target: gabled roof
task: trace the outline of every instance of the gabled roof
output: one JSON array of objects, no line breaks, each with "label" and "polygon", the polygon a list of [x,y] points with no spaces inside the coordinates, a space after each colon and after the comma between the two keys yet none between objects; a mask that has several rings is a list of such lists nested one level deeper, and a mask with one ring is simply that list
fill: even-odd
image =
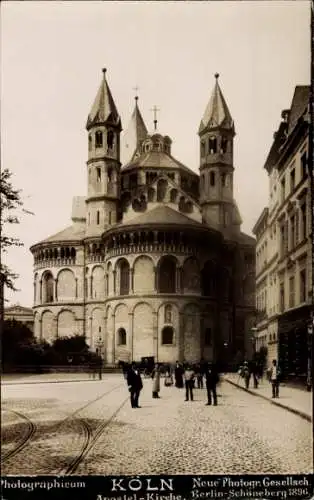
[{"label": "gabled roof", "polygon": [[227,105],[219,85],[218,80],[219,75],[216,73],[216,83],[209,102],[207,106],[203,117],[201,121],[199,129],[199,133],[208,128],[213,128],[222,127],[222,128],[234,130],[234,123]]},{"label": "gabled roof", "polygon": [[80,227],[76,227],[75,225],[71,226],[70,226],[59,232],[37,243],[33,246],[36,246],[40,244],[56,242],[79,241],[80,241],[84,238],[85,234],[85,230]]},{"label": "gabled roof", "polygon": [[95,99],[87,120],[87,124],[86,126],[87,130],[92,126],[98,124],[109,122],[117,126],[119,125],[121,128],[121,121],[109,87],[106,78],[106,69],[103,69],[103,78]]},{"label": "gabled roof", "polygon": [[200,227],[204,226],[201,223],[196,221],[185,215],[174,210],[167,205],[163,205],[155,208],[137,216],[130,220],[119,225],[125,226],[132,225],[141,225],[158,224],[171,225],[175,224],[182,225],[194,225]]},{"label": "gabled roof", "polygon": [[157,168],[173,169],[178,170],[183,170],[193,175],[199,177],[196,173],[170,155],[164,152],[154,151],[148,151],[150,152],[144,153],[133,161],[130,162],[123,167],[122,168],[122,172],[132,169],[136,167]]}]

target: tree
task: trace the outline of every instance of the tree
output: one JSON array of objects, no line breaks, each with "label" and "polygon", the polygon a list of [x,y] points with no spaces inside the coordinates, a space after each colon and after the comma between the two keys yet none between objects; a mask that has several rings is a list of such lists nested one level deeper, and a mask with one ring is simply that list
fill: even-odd
[{"label": "tree", "polygon": [[11,181],[12,174],[8,169],[4,169],[0,175],[0,236],[1,252],[0,275],[0,319],[3,320],[4,310],[4,288],[7,287],[8,289],[16,291],[15,284],[18,275],[11,270],[7,265],[3,263],[3,253],[7,253],[10,248],[23,246],[23,244],[19,238],[13,237],[7,234],[8,227],[13,224],[19,224],[20,220],[18,213],[19,208],[24,213],[31,214],[33,213],[23,208],[24,204],[21,197],[21,190],[15,189]]}]

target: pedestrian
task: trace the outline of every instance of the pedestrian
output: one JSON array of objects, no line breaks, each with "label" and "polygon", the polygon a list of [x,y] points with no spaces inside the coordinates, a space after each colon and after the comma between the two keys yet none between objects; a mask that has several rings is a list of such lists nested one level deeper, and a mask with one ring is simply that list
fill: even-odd
[{"label": "pedestrian", "polygon": [[193,400],[193,385],[195,374],[191,367],[187,364],[185,370],[184,374],[186,393],[186,397],[185,401],[189,401],[189,395],[192,402]]},{"label": "pedestrian", "polygon": [[184,384],[183,383],[183,369],[179,362],[177,361],[176,360],[175,375],[175,386],[178,388],[183,388]]},{"label": "pedestrian", "polygon": [[277,361],[275,359],[272,361],[272,365],[270,373],[270,380],[272,387],[272,398],[278,398],[279,396],[279,385],[280,371],[277,365]]},{"label": "pedestrian", "polygon": [[173,385],[172,369],[168,364],[165,374],[164,385],[167,387],[169,387]]},{"label": "pedestrian", "polygon": [[251,363],[250,370],[251,375],[252,373],[253,378],[254,388],[257,389],[258,387],[258,366],[256,361],[252,361]]},{"label": "pedestrian", "polygon": [[205,373],[206,381],[207,397],[207,401],[206,405],[211,405],[212,401],[212,397],[210,396],[213,396],[213,402],[214,406],[217,406],[217,396],[216,387],[219,380],[218,374],[216,369],[212,363],[208,363],[207,368]]},{"label": "pedestrian", "polygon": [[197,388],[199,389],[203,389],[203,373],[201,371],[201,367],[199,363],[197,366],[196,364],[196,368],[195,372],[197,381]]},{"label": "pedestrian", "polygon": [[152,377],[152,397],[155,398],[159,398],[160,384],[160,368],[158,364],[156,364],[152,372],[151,379]]},{"label": "pedestrian", "polygon": [[139,403],[139,399],[140,391],[142,390],[143,386],[142,380],[138,369],[135,362],[132,362],[132,364],[127,376],[127,382],[130,393],[130,397],[131,405],[132,408],[140,408]]},{"label": "pedestrian", "polygon": [[245,383],[245,388],[248,389],[249,389],[249,385],[250,379],[251,374],[249,368],[248,363],[246,360],[243,365],[243,371],[242,369],[243,376]]}]

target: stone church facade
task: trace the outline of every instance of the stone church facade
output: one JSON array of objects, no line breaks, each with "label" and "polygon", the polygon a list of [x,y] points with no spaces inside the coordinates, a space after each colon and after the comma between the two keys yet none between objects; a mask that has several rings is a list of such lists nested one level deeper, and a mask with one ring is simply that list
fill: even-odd
[{"label": "stone church facade", "polygon": [[149,134],[139,109],[137,96],[129,130],[133,145],[129,161],[122,167],[120,159],[121,120],[103,69],[103,78],[86,124],[88,145],[87,174],[87,197],[74,197],[71,226],[31,247],[34,258],[34,335],[49,342],[58,337],[78,334],[85,335],[87,343],[95,350],[100,343],[105,364],[135,360],[150,356],[161,362],[196,361],[201,358],[233,361],[238,354],[248,355],[251,347],[251,332],[255,310],[255,240],[241,231],[241,219],[233,194],[233,144],[235,133],[234,124],[219,85],[217,75],[213,92],[199,127],[200,147],[200,176],[171,156],[171,137],[161,135],[156,129]]}]

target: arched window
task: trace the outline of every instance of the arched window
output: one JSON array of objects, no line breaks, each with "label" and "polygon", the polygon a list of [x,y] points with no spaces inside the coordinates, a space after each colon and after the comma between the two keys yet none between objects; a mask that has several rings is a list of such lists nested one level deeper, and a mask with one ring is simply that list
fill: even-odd
[{"label": "arched window", "polygon": [[168,323],[166,324],[172,323],[172,306],[168,304],[168,305],[165,306],[165,312],[164,323]]},{"label": "arched window", "polygon": [[129,293],[129,271],[130,271],[129,267],[129,263],[125,260],[124,260],[120,262],[120,295],[128,295]]},{"label": "arched window", "polygon": [[172,203],[176,203],[178,192],[176,189],[172,189],[170,193],[170,202]]},{"label": "arched window", "polygon": [[173,328],[169,326],[167,326],[163,328],[162,333],[162,344],[165,345],[169,345],[173,344]]},{"label": "arched window", "polygon": [[223,154],[227,152],[228,144],[228,139],[224,137],[222,137],[221,140],[221,153]]},{"label": "arched window", "polygon": [[118,332],[117,333],[117,341],[118,345],[126,345],[126,330],[123,328],[119,328]]},{"label": "arched window", "polygon": [[215,172],[210,172],[210,184],[211,186],[215,186]]},{"label": "arched window", "polygon": [[95,147],[98,148],[99,148],[103,146],[103,133],[100,131],[96,131],[95,136]]},{"label": "arched window", "polygon": [[107,134],[107,145],[108,149],[113,149],[114,145],[114,135],[113,131],[109,130]]},{"label": "arched window", "polygon": [[48,273],[45,274],[43,282],[44,282],[44,294],[43,301],[44,303],[48,303],[53,302],[54,298],[54,293],[53,295],[54,287],[54,280],[52,274],[48,272]]},{"label": "arched window", "polygon": [[167,181],[164,179],[160,179],[157,184],[157,201],[160,202],[164,200],[166,193],[167,185]]},{"label": "arched window", "polygon": [[107,174],[108,178],[108,182],[111,183],[113,179],[113,172],[112,168],[108,168]]},{"label": "arched window", "polygon": [[154,200],[155,194],[155,190],[153,188],[149,188],[148,191],[148,202],[153,202]]},{"label": "arched window", "polygon": [[163,258],[159,266],[159,293],[176,293],[176,261],[172,258],[167,256]]},{"label": "arched window", "polygon": [[100,223],[100,213],[101,212],[97,211],[97,225],[101,224]]},{"label": "arched window", "polygon": [[89,150],[93,149],[92,148],[92,135],[90,134],[88,138]]},{"label": "arched window", "polygon": [[97,177],[97,181],[98,183],[101,182],[101,167],[97,167],[96,170]]},{"label": "arched window", "polygon": [[217,153],[217,139],[214,137],[210,138],[209,137],[208,144],[209,154],[213,154]]}]

